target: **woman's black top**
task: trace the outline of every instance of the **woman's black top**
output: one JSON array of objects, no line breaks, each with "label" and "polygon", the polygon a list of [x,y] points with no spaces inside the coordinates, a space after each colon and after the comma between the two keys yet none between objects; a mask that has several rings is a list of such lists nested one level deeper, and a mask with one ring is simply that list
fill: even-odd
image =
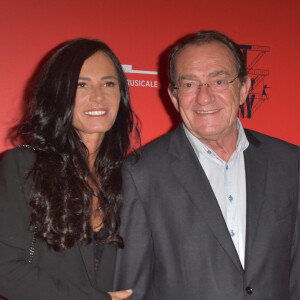
[{"label": "woman's black top", "polygon": [[94,250],[94,260],[95,270],[97,271],[99,267],[104,248],[104,244],[100,243],[102,242],[100,241],[108,236],[108,232],[106,228],[102,228],[100,231],[96,232],[94,232],[93,240]]}]

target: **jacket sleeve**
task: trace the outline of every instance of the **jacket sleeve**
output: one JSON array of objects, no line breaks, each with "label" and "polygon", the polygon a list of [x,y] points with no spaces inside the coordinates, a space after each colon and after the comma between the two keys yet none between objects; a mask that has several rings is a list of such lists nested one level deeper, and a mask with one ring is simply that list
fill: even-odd
[{"label": "jacket sleeve", "polygon": [[71,299],[95,299],[99,300],[112,299],[109,295],[90,286],[81,286],[70,283],[67,279],[62,281],[48,274],[46,270],[42,270],[37,264],[31,264],[28,262],[30,245],[32,240],[32,233],[28,230],[30,218],[30,211],[28,201],[25,195],[25,190],[26,172],[30,167],[34,160],[34,155],[30,149],[15,149],[7,153],[2,160],[0,164],[0,295],[10,300],[49,300],[58,299],[62,300]]},{"label": "jacket sleeve", "polygon": [[300,299],[300,148],[298,148],[298,159],[299,157],[298,164],[298,179],[299,177],[298,184],[298,206],[296,218],[296,222],[294,234],[294,240],[292,249],[291,270],[290,282],[291,286],[291,300],[296,300]]},{"label": "jacket sleeve", "polygon": [[129,299],[144,300],[150,298],[153,262],[153,248],[150,228],[148,222],[146,215],[145,210],[141,201],[139,193],[134,181],[128,169],[124,166],[123,173],[123,193],[124,199],[121,216],[121,228],[120,233],[124,240],[125,248],[117,250],[117,257],[114,286],[115,290],[126,289],[133,289],[133,294]]}]

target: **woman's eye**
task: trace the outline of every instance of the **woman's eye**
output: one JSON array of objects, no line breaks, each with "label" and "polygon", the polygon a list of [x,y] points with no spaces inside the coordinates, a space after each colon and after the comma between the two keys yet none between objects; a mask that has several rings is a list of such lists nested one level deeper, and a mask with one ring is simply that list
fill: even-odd
[{"label": "woman's eye", "polygon": [[77,87],[82,88],[86,87],[88,85],[84,82],[78,82]]},{"label": "woman's eye", "polygon": [[112,81],[108,82],[107,82],[103,85],[106,87],[112,87],[116,86],[116,83]]}]

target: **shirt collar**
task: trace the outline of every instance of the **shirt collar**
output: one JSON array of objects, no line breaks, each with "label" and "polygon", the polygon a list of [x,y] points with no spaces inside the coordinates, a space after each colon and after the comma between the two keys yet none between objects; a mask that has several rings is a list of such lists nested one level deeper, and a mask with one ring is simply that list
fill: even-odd
[{"label": "shirt collar", "polygon": [[[211,149],[202,142],[191,133],[183,123],[183,127],[186,135],[194,150],[197,154],[197,155],[202,154],[212,153],[216,155],[217,157],[217,154]],[[237,121],[238,138],[235,152],[242,152],[249,146],[249,142],[247,138],[243,127],[239,119]]]}]

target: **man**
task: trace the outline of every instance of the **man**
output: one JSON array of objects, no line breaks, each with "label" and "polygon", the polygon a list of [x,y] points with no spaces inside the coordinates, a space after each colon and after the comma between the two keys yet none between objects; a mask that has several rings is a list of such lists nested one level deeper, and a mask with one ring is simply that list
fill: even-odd
[{"label": "man", "polygon": [[143,148],[140,161],[134,164],[129,160],[124,170],[124,202],[121,233],[125,241],[125,248],[118,253],[116,275],[116,289],[126,289],[131,288],[135,291],[130,299],[180,300],[184,299],[239,300],[245,299],[266,300],[300,300],[299,189],[299,147],[249,130],[244,130],[237,116],[239,106],[244,103],[251,85],[241,51],[231,39],[216,31],[202,31],[190,36],[172,50],[169,62],[169,74],[170,80],[169,95],[182,120],[182,124],[174,131]]}]

